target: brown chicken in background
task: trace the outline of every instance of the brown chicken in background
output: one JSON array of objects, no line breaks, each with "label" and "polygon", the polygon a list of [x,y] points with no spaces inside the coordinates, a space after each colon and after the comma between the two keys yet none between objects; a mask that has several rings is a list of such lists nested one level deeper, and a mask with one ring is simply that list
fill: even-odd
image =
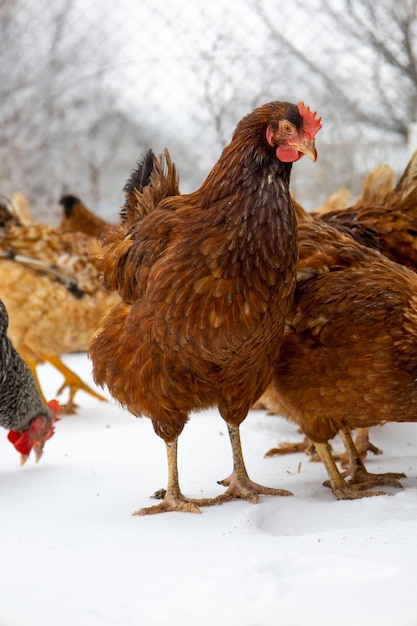
[{"label": "brown chicken in background", "polygon": [[[417,151],[412,156],[402,176],[395,187],[395,175],[392,169],[387,165],[381,165],[368,175],[365,181],[361,195],[350,209],[329,212],[325,215],[320,216],[325,222],[342,231],[347,233],[360,243],[367,246],[378,250],[389,258],[410,268],[417,272]],[[368,450],[376,454],[382,452],[369,441],[368,429],[360,429],[357,434],[356,445],[361,456],[365,457]],[[344,456],[341,461],[346,461]]]},{"label": "brown chicken in background", "polygon": [[91,238],[81,233],[65,233],[60,229],[37,223],[27,226],[12,224],[6,227],[0,237],[0,295],[8,310],[10,319],[9,334],[17,350],[30,366],[37,381],[36,366],[47,361],[64,375],[64,382],[59,393],[68,386],[69,398],[63,409],[70,413],[75,409],[74,396],[79,389],[101,400],[105,399],[86,384],[61,361],[60,356],[66,353],[86,351],[89,339],[104,312],[119,300],[116,294],[108,294],[99,283],[99,273],[86,249]]},{"label": "brown chicken in background", "polygon": [[[349,235],[362,244],[378,250],[391,259],[417,271],[417,152],[411,158],[397,185],[395,185],[395,174],[388,165],[380,165],[366,177],[361,195],[351,208],[325,212],[317,211],[308,214],[309,219],[318,219]],[[268,456],[304,451],[311,456],[311,460],[318,460],[314,448],[307,437],[302,443],[283,443],[267,452]],[[365,458],[368,451],[380,454],[380,450],[370,442],[368,428],[359,428],[356,437],[356,447],[361,457]],[[261,397],[256,405],[268,408],[270,404],[267,398]],[[299,216],[302,222],[308,217],[300,206]],[[347,457],[343,454],[340,458],[343,464],[347,464]]]},{"label": "brown chicken in background", "polygon": [[[259,494],[289,495],[286,491],[256,485],[249,479],[242,456],[239,427],[256,399],[269,383],[273,358],[279,348],[285,317],[291,303],[295,281],[296,245],[296,221],[289,191],[291,165],[305,154],[316,160],[314,137],[321,125],[307,107],[274,101],[256,109],[240,121],[230,142],[200,188],[195,193],[179,196],[174,171],[168,159],[166,180],[161,183],[161,165],[157,168],[151,152],[126,184],[126,203],[121,215],[121,224],[102,237],[102,249],[94,254],[100,259],[106,286],[118,291],[122,299],[103,319],[89,346],[94,378],[98,384],[107,386],[112,396],[136,416],[145,415],[152,420],[155,431],[166,443],[168,463],[168,485],[163,501],[158,505],[137,512],[143,514],[174,510],[199,511],[198,506],[217,504],[233,498],[244,498],[256,502]],[[221,483],[229,487],[226,492],[216,498],[195,500],[182,495],[178,481],[177,441],[191,411],[202,410],[216,405],[228,428],[233,452],[233,472]]]},{"label": "brown chicken in background", "polygon": [[[411,270],[391,261],[378,252],[360,245],[349,236],[336,230],[324,222],[310,218],[300,222],[298,230],[299,256],[297,267],[297,282],[292,309],[288,316],[280,351],[275,363],[272,384],[263,398],[269,408],[297,423],[312,442],[325,463],[334,492],[339,499],[362,497],[363,489],[382,484],[398,486],[398,474],[372,475],[367,472],[355,450],[349,433],[353,429],[394,421],[417,422],[417,359],[415,347],[417,342],[417,275]],[[340,475],[330,451],[328,443],[340,430],[352,459],[349,473],[352,477],[349,483]]]},{"label": "brown chicken in background", "polygon": [[82,232],[93,237],[98,237],[104,229],[106,229],[110,224],[98,215],[94,213],[85,206],[78,197],[71,195],[64,195],[60,198],[59,202],[63,208],[63,212],[61,220],[60,227],[65,231],[75,231]]},{"label": "brown chicken in background", "polygon": [[56,414],[58,410],[58,402],[52,399],[46,406],[40,395],[34,378],[28,366],[15,349],[8,335],[9,316],[3,302],[0,299],[0,426],[9,429],[8,438],[21,455],[21,465],[25,463],[32,450],[34,451],[36,461],[40,460],[45,442],[53,435],[54,431],[53,423],[56,419]]}]

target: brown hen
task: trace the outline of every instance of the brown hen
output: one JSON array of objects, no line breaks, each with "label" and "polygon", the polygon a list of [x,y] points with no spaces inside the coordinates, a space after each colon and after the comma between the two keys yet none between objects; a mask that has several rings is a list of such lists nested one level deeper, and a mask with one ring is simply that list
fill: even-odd
[{"label": "brown hen", "polygon": [[[272,363],[280,343],[285,317],[291,303],[295,283],[296,243],[296,222],[289,191],[291,165],[305,154],[316,160],[314,138],[321,122],[302,104],[273,102],[257,108],[239,122],[231,141],[198,191],[187,195],[177,195],[175,181],[165,188],[150,175],[155,164],[151,154],[134,173],[126,186],[126,205],[122,212],[120,226],[103,239],[103,252],[99,254],[107,287],[118,290],[123,302],[112,309],[101,323],[90,345],[94,379],[98,384],[107,386],[112,396],[136,416],[145,415],[152,420],[155,431],[166,443],[168,462],[168,487],[163,501],[157,506],[139,510],[140,514],[177,510],[199,512],[198,506],[217,504],[233,498],[244,498],[254,502],[260,494],[289,494],[284,491],[255,484],[248,477],[240,448],[239,426],[270,380]],[[228,427],[233,453],[233,472],[222,484],[229,485],[226,493],[216,498],[197,500],[184,497],[179,487],[177,461],[177,440],[191,412],[217,406]]]},{"label": "brown hen", "polygon": [[[319,217],[327,223],[340,230],[349,234],[360,243],[379,251],[389,258],[410,268],[417,272],[417,151],[412,156],[402,176],[395,187],[395,175],[392,169],[386,165],[381,165],[368,175],[364,183],[361,195],[352,207],[346,210],[335,210]],[[360,429],[357,434],[356,445],[361,456],[365,457],[368,450],[377,454],[382,452],[369,441],[368,429]]]},{"label": "brown hen", "polygon": [[391,261],[376,251],[366,248],[322,221],[300,222],[298,231],[299,259],[297,266],[297,282],[293,304],[287,322],[278,358],[275,363],[272,383],[268,395],[268,406],[297,423],[314,444],[326,466],[334,492],[338,498],[362,497],[362,489],[379,484],[398,485],[398,475],[393,474],[378,476],[369,475],[357,456],[353,458],[352,480],[347,484],[339,473],[329,450],[328,443],[340,430],[347,439],[351,429],[372,426],[390,421],[417,421],[417,360],[415,348],[417,337],[417,275],[412,271]]},{"label": "brown hen", "polygon": [[[318,219],[349,235],[362,244],[379,251],[389,258],[410,268],[417,272],[417,151],[412,157],[396,186],[394,173],[388,165],[380,165],[366,177],[361,195],[352,207],[325,212],[316,211],[307,215],[300,206],[300,220],[311,219]],[[282,454],[301,451],[306,451],[313,460],[317,460],[314,449],[307,437],[303,442],[291,444],[284,443],[270,450],[266,455]],[[369,450],[378,455],[382,452],[369,441],[368,428],[359,428],[356,438],[356,446],[361,457],[365,457]],[[259,398],[258,406],[269,407],[269,398]],[[343,464],[347,464],[347,458],[344,454],[341,458]]]}]

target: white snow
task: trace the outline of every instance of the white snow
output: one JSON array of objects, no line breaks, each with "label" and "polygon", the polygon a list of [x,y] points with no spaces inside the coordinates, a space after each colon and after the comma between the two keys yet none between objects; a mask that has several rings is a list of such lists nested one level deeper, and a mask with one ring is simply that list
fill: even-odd
[{"label": "white snow", "polygon": [[[264,459],[264,453],[280,441],[300,439],[294,425],[258,410],[252,412],[242,426],[242,443],[250,477],[264,484],[292,490],[295,497],[262,497],[256,506],[240,500],[201,510],[203,514],[170,513],[145,517],[130,516],[135,509],[155,503],[148,497],[166,482],[165,448],[148,419],[136,419],[112,402],[104,404],[81,392],[77,396],[78,414],[64,417],[57,423],[55,436],[46,444],[42,460],[36,465],[31,457],[23,468],[19,468],[19,457],[1,430],[0,444],[1,502],[0,626],[149,626],[270,626],[349,626],[417,626],[416,572],[417,568],[417,424],[389,424],[372,430],[372,441],[384,449],[384,454],[366,461],[369,471],[405,471],[404,490],[389,489],[392,495],[352,501],[336,501],[330,490],[321,485],[326,477],[324,467],[301,454]],[[215,482],[231,472],[231,453],[225,425],[215,409],[192,416],[180,438],[180,479],[183,492],[193,497],[214,496],[224,489]],[[67,355],[64,361],[91,384],[91,365],[85,354]],[[54,397],[62,378],[46,364],[38,370],[48,397]]]}]

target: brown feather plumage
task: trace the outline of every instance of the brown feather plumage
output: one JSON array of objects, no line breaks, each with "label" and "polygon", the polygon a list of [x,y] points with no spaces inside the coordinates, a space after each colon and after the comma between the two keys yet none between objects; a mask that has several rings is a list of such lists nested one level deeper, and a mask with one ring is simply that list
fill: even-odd
[{"label": "brown feather plumage", "polygon": [[[351,208],[331,211],[324,215],[317,211],[307,214],[302,207],[297,207],[297,219],[301,221],[318,219],[349,235],[362,244],[378,250],[391,259],[417,271],[417,211],[417,152],[412,157],[396,186],[394,173],[388,165],[380,165],[366,177],[361,195]],[[329,247],[325,250],[303,240],[303,251],[310,250],[306,263],[298,267],[299,275],[303,272],[303,278],[313,277],[319,271],[330,271],[336,259],[328,256]],[[368,449],[376,453],[381,452],[372,445],[367,437],[363,438],[363,429],[358,434],[360,442],[360,455],[365,456]],[[279,410],[279,403],[275,400],[275,409],[272,408],[270,389],[265,398],[260,398],[260,404],[272,410]],[[293,446],[284,444],[269,453],[284,453],[292,448],[302,449],[304,444]],[[349,323],[347,310],[345,323]],[[333,245],[339,245],[336,238]],[[346,457],[342,457],[342,461],[346,463]]]},{"label": "brown feather plumage", "polygon": [[298,230],[299,252],[296,290],[277,361],[274,366],[273,383],[263,398],[267,407],[295,421],[313,442],[323,443],[334,437],[339,430],[367,427],[391,421],[417,421],[417,358],[415,352],[417,332],[417,276],[414,272],[359,244],[350,237],[317,220],[300,222]]}]

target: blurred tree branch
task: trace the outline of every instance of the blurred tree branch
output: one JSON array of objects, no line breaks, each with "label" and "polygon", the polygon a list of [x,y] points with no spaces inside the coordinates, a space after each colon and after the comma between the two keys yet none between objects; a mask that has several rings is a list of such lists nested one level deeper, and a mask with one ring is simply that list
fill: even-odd
[{"label": "blurred tree branch", "polygon": [[181,0],[167,0],[162,4],[146,0],[136,3],[114,3],[109,0],[56,0],[46,6],[44,0],[0,0],[0,192],[9,196],[20,189],[48,215],[58,208],[57,201],[63,190],[82,195],[85,201],[106,210],[120,204],[124,180],[134,162],[149,147],[159,150],[168,145],[178,165],[183,189],[196,189],[223,148],[239,119],[257,105],[271,99],[305,100],[322,114],[325,127],[320,137],[320,160],[306,177],[301,169],[292,178],[294,189],[313,207],[320,195],[333,192],[338,185],[348,186],[353,194],[361,185],[363,172],[387,158],[393,166],[404,145],[410,122],[417,122],[417,0],[248,0],[243,3],[226,3],[222,0],[184,4]]},{"label": "blurred tree branch", "polygon": [[284,28],[285,22],[277,13],[282,11],[282,6],[275,5],[276,11],[264,0],[248,0],[254,11],[260,16],[278,47],[285,46],[304,66],[310,81],[318,78],[324,89],[323,99],[333,101],[354,122],[407,137],[410,123],[417,122],[417,0],[339,0],[314,0],[308,4],[300,0],[293,0],[289,5],[290,11],[303,11],[311,22],[321,20],[323,36],[316,54],[316,43],[308,39],[310,28],[307,20],[305,31],[296,36]]}]

